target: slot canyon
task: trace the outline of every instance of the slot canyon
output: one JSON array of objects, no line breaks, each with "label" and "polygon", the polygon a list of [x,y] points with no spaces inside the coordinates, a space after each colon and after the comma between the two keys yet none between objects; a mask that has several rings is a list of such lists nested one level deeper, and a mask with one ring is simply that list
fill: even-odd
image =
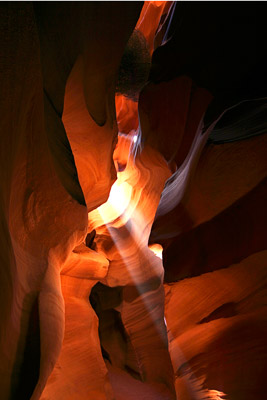
[{"label": "slot canyon", "polygon": [[266,397],[267,349],[267,72],[266,7],[264,2],[117,1],[49,2],[0,2],[0,135],[0,216],[0,400],[262,400]]}]

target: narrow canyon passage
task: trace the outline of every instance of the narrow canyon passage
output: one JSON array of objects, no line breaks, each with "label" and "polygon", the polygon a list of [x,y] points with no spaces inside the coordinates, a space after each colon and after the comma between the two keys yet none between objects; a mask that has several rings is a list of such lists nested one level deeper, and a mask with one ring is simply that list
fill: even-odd
[{"label": "narrow canyon passage", "polygon": [[267,180],[267,117],[267,48],[264,3],[144,1],[146,2],[7,2],[0,5],[0,215],[0,400],[252,400],[264,398],[267,362],[267,315],[266,311],[267,287]]}]

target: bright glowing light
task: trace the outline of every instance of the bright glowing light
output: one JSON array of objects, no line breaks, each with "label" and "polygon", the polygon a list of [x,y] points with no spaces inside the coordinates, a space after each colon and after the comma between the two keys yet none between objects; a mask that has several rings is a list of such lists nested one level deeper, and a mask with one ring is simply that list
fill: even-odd
[{"label": "bright glowing light", "polygon": [[161,259],[162,259],[162,253],[163,249],[161,245],[159,244],[151,244],[153,245],[149,245],[149,249],[158,257]]},{"label": "bright glowing light", "polygon": [[133,138],[133,142],[136,143],[137,139],[137,135],[134,135]]},{"label": "bright glowing light", "polygon": [[89,219],[94,222],[90,228],[94,229],[101,225],[110,223],[123,214],[130,204],[132,192],[132,187],[126,182],[121,182],[118,178],[113,185],[111,189],[109,197],[106,203],[103,204],[95,210],[89,213]]},{"label": "bright glowing light", "polygon": [[130,201],[131,197],[131,187],[127,182],[119,183],[117,180],[113,185],[111,189],[110,194],[108,199],[108,203],[119,213],[117,214],[122,214],[126,209]]},{"label": "bright glowing light", "polygon": [[208,393],[210,399],[215,400],[223,400],[224,397],[225,399],[226,394],[220,391],[214,390],[209,390]]}]

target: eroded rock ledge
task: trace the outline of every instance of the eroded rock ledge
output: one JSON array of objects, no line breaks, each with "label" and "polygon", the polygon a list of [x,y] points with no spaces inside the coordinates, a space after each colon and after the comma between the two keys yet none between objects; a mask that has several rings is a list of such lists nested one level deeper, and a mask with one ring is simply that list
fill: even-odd
[{"label": "eroded rock ledge", "polygon": [[[253,400],[265,396],[266,344],[266,279],[267,241],[266,176],[267,166],[264,110],[267,91],[266,78],[266,44],[258,39],[265,36],[265,12],[262,4],[203,4],[152,2],[4,3],[0,6],[1,152],[0,184],[1,242],[0,278],[0,391],[2,400],[59,400],[204,399]],[[135,27],[144,35],[152,59],[150,73],[137,102],[115,92],[122,54]]]}]

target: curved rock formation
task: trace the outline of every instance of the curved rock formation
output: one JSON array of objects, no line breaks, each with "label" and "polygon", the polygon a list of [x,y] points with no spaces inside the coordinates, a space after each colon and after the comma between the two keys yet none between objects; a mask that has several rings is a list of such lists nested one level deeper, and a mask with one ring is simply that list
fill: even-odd
[{"label": "curved rock formation", "polygon": [[[254,400],[265,396],[266,344],[266,170],[266,43],[260,40],[265,34],[265,12],[262,4],[214,4],[152,1],[148,2],[23,3],[19,4],[3,3],[0,7],[0,77],[1,81],[0,206],[1,219],[0,306],[0,397],[4,400],[117,399],[189,400],[202,399]],[[147,40],[146,68],[151,54],[151,71],[140,93],[135,93],[135,101],[115,92],[122,60],[134,29],[138,29]]]}]

